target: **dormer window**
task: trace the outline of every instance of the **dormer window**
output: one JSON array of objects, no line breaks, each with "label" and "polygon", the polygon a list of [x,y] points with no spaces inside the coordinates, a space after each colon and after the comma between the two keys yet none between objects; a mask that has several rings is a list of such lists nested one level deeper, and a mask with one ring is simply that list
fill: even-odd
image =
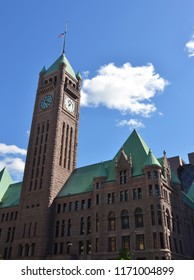
[{"label": "dormer window", "polygon": [[125,170],[121,171],[119,173],[120,184],[126,184],[127,182],[127,171]]}]

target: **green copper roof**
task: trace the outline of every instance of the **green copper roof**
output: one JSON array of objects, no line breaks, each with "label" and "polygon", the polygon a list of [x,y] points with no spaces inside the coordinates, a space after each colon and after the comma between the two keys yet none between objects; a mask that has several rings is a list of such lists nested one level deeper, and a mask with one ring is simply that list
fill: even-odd
[{"label": "green copper roof", "polygon": [[99,177],[108,177],[107,170],[104,164],[103,163],[102,161],[99,165],[99,166],[96,173],[94,177],[96,178]]},{"label": "green copper roof", "polygon": [[194,202],[194,182],[193,182],[187,194]]},{"label": "green copper roof", "polygon": [[0,206],[0,208],[4,208],[7,207],[19,205],[21,189],[22,185],[22,182],[18,183],[17,183],[9,185],[9,186],[1,201]]},{"label": "green copper roof", "polygon": [[77,80],[82,80],[82,77],[80,72],[78,71],[76,75]]},{"label": "green copper roof", "polygon": [[13,183],[13,182],[6,168],[2,169],[4,170],[1,170],[0,175],[0,200],[1,202],[2,198],[7,190],[10,184]]},{"label": "green copper roof", "polygon": [[123,148],[125,152],[128,157],[131,156],[132,160],[133,176],[137,176],[142,174],[142,171],[143,165],[147,157],[149,150],[149,148],[141,137],[135,129],[134,129],[132,133],[121,148],[116,155],[115,158],[119,159],[122,150]]},{"label": "green copper roof", "polygon": [[[75,169],[57,196],[57,197],[61,197],[65,196],[78,194],[80,193],[89,192],[93,191],[93,180],[99,172],[104,174],[104,172],[102,169],[102,163],[99,163],[91,165]],[[108,172],[106,173],[108,176],[106,180],[108,181],[113,180],[114,180],[114,174],[112,165],[112,161],[105,161],[107,162],[103,162],[104,168]]]},{"label": "green copper roof", "polygon": [[114,158],[111,160],[87,166],[75,169],[67,181],[62,188],[58,195],[58,197],[73,195],[86,192],[93,191],[93,179],[97,177],[106,177],[106,181],[111,181],[115,180],[115,158],[119,159],[123,148],[128,158],[132,156],[133,176],[142,175],[142,168],[147,156],[149,149],[139,134],[134,130],[127,140],[122,146]]},{"label": "green copper roof", "polygon": [[194,209],[194,200],[193,200],[186,194],[182,191],[181,193],[182,195],[183,202],[191,208]]},{"label": "green copper roof", "polygon": [[175,184],[179,184],[180,186],[181,183],[177,176],[175,172],[171,169],[171,181]]},{"label": "green copper roof", "polygon": [[160,167],[161,167],[160,163],[159,162],[154,155],[150,149],[149,152],[147,156],[146,161],[145,161],[143,166],[145,167],[146,166],[152,166],[156,165]]},{"label": "green copper roof", "polygon": [[64,63],[66,65],[66,69],[67,73],[68,73],[75,79],[77,79],[75,73],[68,60],[64,54],[62,54],[48,69],[47,71],[46,69],[45,75],[47,75],[57,71],[60,64]]}]

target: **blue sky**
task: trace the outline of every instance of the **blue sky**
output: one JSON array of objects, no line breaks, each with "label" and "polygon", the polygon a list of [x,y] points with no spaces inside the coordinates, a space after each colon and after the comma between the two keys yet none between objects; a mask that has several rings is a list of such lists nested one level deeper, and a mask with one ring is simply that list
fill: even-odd
[{"label": "blue sky", "polygon": [[161,157],[165,149],[168,157],[179,155],[187,162],[187,153],[194,152],[194,131],[193,127],[194,111],[194,59],[193,55],[194,47],[194,0],[174,1],[164,0],[160,1],[150,0],[95,0],[71,1],[61,0],[53,1],[49,0],[33,1],[17,0],[0,1],[0,23],[1,33],[0,56],[1,65],[0,70],[1,92],[0,129],[0,170],[6,164],[14,180],[21,180],[27,147],[39,72],[45,64],[47,69],[61,54],[62,42],[57,36],[64,31],[65,21],[69,22],[66,43],[66,55],[75,71],[81,71],[83,78],[82,103],[80,116],[78,158],[78,166],[81,166],[113,158],[119,149],[135,127],[156,156]]}]

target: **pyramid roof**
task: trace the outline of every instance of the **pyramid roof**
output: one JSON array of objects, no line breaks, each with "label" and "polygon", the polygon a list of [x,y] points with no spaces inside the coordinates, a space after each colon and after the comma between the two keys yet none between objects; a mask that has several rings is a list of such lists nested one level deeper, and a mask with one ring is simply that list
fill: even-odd
[{"label": "pyramid roof", "polygon": [[44,74],[47,75],[51,74],[57,71],[60,64],[64,63],[66,65],[66,69],[67,73],[71,75],[73,78],[77,80],[76,75],[72,67],[69,62],[64,53],[45,71],[45,67],[44,70]]},{"label": "pyramid roof", "polygon": [[0,200],[1,202],[2,198],[7,190],[10,184],[13,183],[13,182],[8,172],[6,167],[2,169],[0,173]]},{"label": "pyramid roof", "polygon": [[157,159],[154,155],[150,149],[149,152],[147,156],[146,161],[145,161],[143,166],[145,167],[146,166],[157,166],[162,167],[158,160]]}]

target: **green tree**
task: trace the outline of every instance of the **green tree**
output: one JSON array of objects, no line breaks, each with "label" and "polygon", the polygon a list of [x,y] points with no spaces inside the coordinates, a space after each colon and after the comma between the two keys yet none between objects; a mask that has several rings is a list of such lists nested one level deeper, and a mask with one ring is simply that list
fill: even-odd
[{"label": "green tree", "polygon": [[118,259],[121,260],[131,260],[132,259],[131,252],[129,249],[123,248],[119,251],[119,255]]}]

